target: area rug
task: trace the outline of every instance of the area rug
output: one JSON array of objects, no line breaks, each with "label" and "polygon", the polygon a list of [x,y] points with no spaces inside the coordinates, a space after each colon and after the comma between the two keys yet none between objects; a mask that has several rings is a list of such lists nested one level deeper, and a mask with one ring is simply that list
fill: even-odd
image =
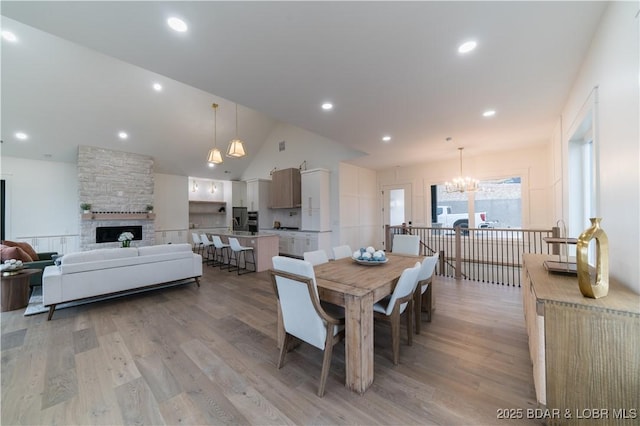
[{"label": "area rug", "polygon": [[[56,311],[62,309],[110,299],[116,298],[149,291],[154,290],[182,285],[189,283],[195,283],[192,279],[188,279],[169,283],[162,285],[134,290],[124,293],[120,293],[89,298],[76,301],[59,304],[56,307]],[[49,312],[49,307],[43,307],[42,286],[38,286],[33,289],[33,291],[23,315],[28,316]]]}]

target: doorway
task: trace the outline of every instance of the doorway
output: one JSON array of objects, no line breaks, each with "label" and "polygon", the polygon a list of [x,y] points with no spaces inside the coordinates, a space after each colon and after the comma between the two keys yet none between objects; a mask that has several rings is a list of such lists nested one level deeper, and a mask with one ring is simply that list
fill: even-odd
[{"label": "doorway", "polygon": [[381,242],[382,247],[384,247],[385,237],[384,232],[386,225],[394,226],[398,226],[404,223],[411,224],[412,220],[411,214],[412,210],[411,206],[412,194],[411,184],[399,184],[395,185],[382,185],[382,219]]}]

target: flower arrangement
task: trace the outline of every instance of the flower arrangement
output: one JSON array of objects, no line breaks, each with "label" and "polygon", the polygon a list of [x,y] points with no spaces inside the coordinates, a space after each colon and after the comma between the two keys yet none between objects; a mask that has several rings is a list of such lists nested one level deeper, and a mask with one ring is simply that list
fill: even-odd
[{"label": "flower arrangement", "polygon": [[81,209],[86,212],[90,211],[92,206],[90,203],[81,203],[80,206]]},{"label": "flower arrangement", "polygon": [[130,245],[131,240],[133,240],[134,236],[131,232],[124,232],[119,235],[118,240],[118,241],[122,243],[122,247],[129,247]]}]

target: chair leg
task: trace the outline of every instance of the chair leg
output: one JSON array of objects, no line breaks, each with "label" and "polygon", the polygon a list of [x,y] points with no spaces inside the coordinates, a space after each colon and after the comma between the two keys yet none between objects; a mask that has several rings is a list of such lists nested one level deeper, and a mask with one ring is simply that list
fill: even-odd
[{"label": "chair leg", "polygon": [[391,325],[393,360],[394,365],[399,365],[399,357],[400,335],[400,318],[399,309],[396,308],[390,317]]},{"label": "chair leg", "polygon": [[427,322],[431,322],[432,318],[432,306],[433,300],[432,287],[433,287],[430,283],[422,297],[421,305],[421,310],[427,313]]},{"label": "chair leg", "polygon": [[414,312],[414,300],[412,299],[408,301],[405,315],[406,315],[407,326],[408,340],[408,345],[412,347],[413,327],[415,317]]},{"label": "chair leg", "polygon": [[333,328],[331,325],[331,330],[327,330],[327,334],[325,344],[323,360],[322,368],[319,387],[317,395],[322,398],[325,392],[325,387],[330,367],[332,357],[333,343],[333,337],[331,332]]},{"label": "chair leg", "polygon": [[291,335],[285,332],[283,337],[282,339],[279,357],[277,367],[279,369],[282,367],[287,350],[288,352],[288,348],[290,341]]},{"label": "chair leg", "polygon": [[414,293],[414,306],[415,330],[416,334],[420,334],[421,330],[421,299],[422,301],[421,287],[422,287],[419,282]]}]

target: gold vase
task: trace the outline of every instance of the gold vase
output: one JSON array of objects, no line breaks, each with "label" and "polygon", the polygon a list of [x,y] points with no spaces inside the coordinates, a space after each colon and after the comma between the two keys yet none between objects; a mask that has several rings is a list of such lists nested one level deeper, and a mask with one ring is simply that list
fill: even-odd
[{"label": "gold vase", "polygon": [[[583,296],[596,299],[607,295],[609,287],[609,270],[608,247],[608,240],[607,236],[600,226],[600,222],[603,218],[590,218],[592,226],[585,230],[578,238],[576,254],[578,279],[579,288]],[[595,239],[596,245],[596,250],[595,283],[592,283],[588,260],[588,251],[590,242]]]}]

